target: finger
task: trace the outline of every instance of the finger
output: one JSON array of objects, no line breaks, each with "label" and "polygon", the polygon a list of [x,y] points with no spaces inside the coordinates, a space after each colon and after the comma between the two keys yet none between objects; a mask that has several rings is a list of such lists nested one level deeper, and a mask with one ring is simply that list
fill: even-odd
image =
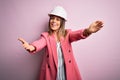
[{"label": "finger", "polygon": [[94,22],[97,23],[99,23],[99,21]]},{"label": "finger", "polygon": [[103,23],[101,23],[97,25],[99,26],[97,27],[102,28],[103,27]]},{"label": "finger", "polygon": [[19,41],[23,43],[21,44],[24,44],[24,40],[22,38],[18,38]]},{"label": "finger", "polygon": [[26,43],[25,42],[22,46],[25,48],[28,48],[28,44]]},{"label": "finger", "polygon": [[30,50],[29,44],[25,43],[22,45],[26,50]]},{"label": "finger", "polygon": [[99,27],[102,28],[104,26],[102,25]]},{"label": "finger", "polygon": [[99,30],[104,26],[98,26],[97,29]]},{"label": "finger", "polygon": [[31,51],[30,48],[31,47],[26,46],[27,47],[23,47],[29,52]]},{"label": "finger", "polygon": [[18,38],[19,41],[23,43],[22,44],[26,43],[26,41],[22,38]]},{"label": "finger", "polygon": [[99,20],[95,21],[98,23],[100,22],[104,23],[103,22]]},{"label": "finger", "polygon": [[103,24],[103,22],[101,21],[96,21],[97,25],[98,26],[102,26]]},{"label": "finger", "polygon": [[97,24],[100,24],[102,22],[100,21],[96,21]]}]

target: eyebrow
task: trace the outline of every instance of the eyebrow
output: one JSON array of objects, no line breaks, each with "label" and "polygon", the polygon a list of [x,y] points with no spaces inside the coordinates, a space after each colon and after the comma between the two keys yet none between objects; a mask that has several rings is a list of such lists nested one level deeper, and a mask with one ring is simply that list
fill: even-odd
[{"label": "eyebrow", "polygon": [[56,17],[61,18],[61,17],[53,15],[50,15],[50,18]]}]

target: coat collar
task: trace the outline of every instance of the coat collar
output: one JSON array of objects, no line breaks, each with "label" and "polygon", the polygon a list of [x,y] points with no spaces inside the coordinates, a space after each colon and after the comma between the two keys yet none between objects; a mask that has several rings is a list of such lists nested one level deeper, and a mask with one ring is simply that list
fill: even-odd
[{"label": "coat collar", "polygon": [[58,61],[57,54],[56,41],[54,36],[53,33],[50,37],[50,43],[52,51],[52,56],[53,56],[56,67],[57,69],[58,65]]},{"label": "coat collar", "polygon": [[[52,56],[53,56],[56,67],[57,68],[58,67],[58,63],[57,50],[57,43],[55,39],[54,34],[50,35],[50,38],[49,38],[52,51]],[[64,37],[61,37],[60,42],[61,44],[64,39]]]}]

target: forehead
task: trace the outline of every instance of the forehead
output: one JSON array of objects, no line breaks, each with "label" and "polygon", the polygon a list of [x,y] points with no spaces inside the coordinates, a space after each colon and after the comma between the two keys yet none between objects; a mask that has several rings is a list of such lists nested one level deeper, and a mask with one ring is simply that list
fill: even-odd
[{"label": "forehead", "polygon": [[50,15],[50,18],[58,18],[63,19],[61,17],[54,15]]}]

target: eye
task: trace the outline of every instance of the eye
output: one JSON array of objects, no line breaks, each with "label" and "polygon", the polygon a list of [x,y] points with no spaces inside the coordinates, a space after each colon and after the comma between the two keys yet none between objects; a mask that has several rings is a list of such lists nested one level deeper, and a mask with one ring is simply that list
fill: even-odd
[{"label": "eye", "polygon": [[54,16],[51,16],[50,19],[54,19]]},{"label": "eye", "polygon": [[55,20],[60,21],[61,19],[57,17],[57,19]]}]

